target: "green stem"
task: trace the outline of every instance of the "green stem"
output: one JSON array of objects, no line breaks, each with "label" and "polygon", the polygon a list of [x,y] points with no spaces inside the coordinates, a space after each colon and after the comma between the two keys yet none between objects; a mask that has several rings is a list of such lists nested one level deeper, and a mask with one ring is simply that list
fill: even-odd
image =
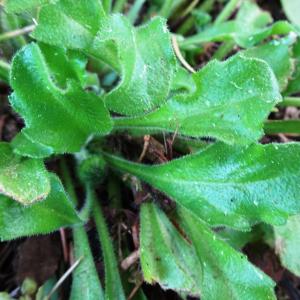
[{"label": "green stem", "polygon": [[222,23],[228,19],[232,14],[240,2],[240,0],[229,0],[229,1],[221,12],[216,19],[214,23],[215,25]]},{"label": "green stem", "polygon": [[21,35],[26,34],[34,30],[35,26],[36,25],[30,25],[23,28],[8,32],[6,32],[0,35],[0,42],[13,38],[14,38]]},{"label": "green stem", "polygon": [[109,14],[111,12],[112,6],[112,0],[103,0],[102,3],[103,3],[103,7],[106,13]]},{"label": "green stem", "polygon": [[222,60],[224,58],[232,51],[235,45],[236,44],[232,41],[227,41],[229,42],[224,42],[218,49],[214,54],[212,57],[212,59]]},{"label": "green stem", "polygon": [[264,126],[264,130],[266,134],[276,134],[280,133],[287,134],[300,134],[300,120],[279,120],[274,121],[268,120],[270,121],[265,122]]},{"label": "green stem", "polygon": [[123,12],[125,5],[127,1],[128,0],[116,0],[116,1],[113,8],[113,13],[119,13]]},{"label": "green stem", "polygon": [[97,201],[95,196],[94,191],[90,190],[91,196],[94,198],[93,203],[94,203],[93,210],[93,214],[99,238],[101,245],[103,255],[105,267],[105,294],[107,299],[125,300],[125,297],[121,282],[121,279],[119,274],[117,261],[115,255],[113,245],[109,235],[109,233],[104,217],[101,207]]},{"label": "green stem", "polygon": [[2,60],[0,60],[0,80],[4,81],[5,83],[9,83],[9,77],[10,69],[10,65],[6,62]]},{"label": "green stem", "polygon": [[[178,34],[182,34],[183,35],[190,31],[193,26],[195,21],[193,16],[189,16],[182,24],[177,31]],[[199,10],[206,12],[212,11],[211,10],[216,0],[206,0],[199,6]]]},{"label": "green stem", "polygon": [[282,102],[281,102],[277,105],[284,107],[291,106],[300,107],[300,97],[284,97]]},{"label": "green stem", "polygon": [[160,16],[167,18],[169,17],[172,11],[173,1],[174,0],[165,0],[163,5],[159,13]]},{"label": "green stem", "polygon": [[133,5],[132,5],[130,10],[129,11],[127,16],[133,25],[136,21],[139,15],[139,13],[146,0],[136,0]]},{"label": "green stem", "polygon": [[70,173],[69,169],[65,160],[66,159],[62,159],[60,163],[60,167],[64,184],[65,188],[71,199],[75,206],[76,205],[78,204],[78,199],[75,190]]},{"label": "green stem", "polygon": [[[104,300],[103,290],[99,279],[95,265],[93,260],[93,256],[91,251],[87,234],[83,225],[79,226],[75,226],[73,229],[74,251],[74,256],[75,260],[83,258],[82,262],[78,266],[73,273],[73,279],[71,291],[71,295],[70,299],[78,300],[82,300],[83,295],[90,295],[90,298],[84,298],[85,299],[90,300],[95,299]],[[72,178],[66,162],[65,160],[61,160],[61,170],[64,183],[66,190],[74,204],[77,205],[78,204],[78,200],[72,180]],[[84,285],[82,289],[82,282],[87,280]]]}]

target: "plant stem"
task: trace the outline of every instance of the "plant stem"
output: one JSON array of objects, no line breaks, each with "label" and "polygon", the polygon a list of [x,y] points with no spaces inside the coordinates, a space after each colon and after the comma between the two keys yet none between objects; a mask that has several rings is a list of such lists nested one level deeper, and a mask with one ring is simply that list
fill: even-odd
[{"label": "plant stem", "polygon": [[116,1],[113,8],[113,12],[115,13],[119,13],[123,11],[124,9],[124,7],[127,1],[125,0],[116,0]]},{"label": "plant stem", "polygon": [[266,134],[277,134],[281,133],[292,134],[300,134],[300,120],[270,120],[264,123],[264,130]]},{"label": "plant stem", "polygon": [[[80,297],[84,294],[90,293],[94,298],[88,298],[91,299],[104,299],[104,295],[103,291],[97,272],[93,259],[93,256],[91,251],[87,234],[83,225],[73,227],[74,252],[75,260],[82,259],[82,262],[78,265],[73,274],[73,279],[71,291],[71,299],[84,299]],[[74,204],[77,205],[78,201],[72,180],[72,178],[66,162],[65,160],[61,160],[61,169],[62,175],[66,190]],[[82,290],[82,280],[87,280],[88,278],[89,282],[85,282],[85,287],[89,291]]]},{"label": "plant stem", "polygon": [[130,10],[129,11],[127,16],[133,25],[136,21],[139,15],[139,13],[142,7],[145,2],[145,0],[136,0],[133,5],[132,5]]},{"label": "plant stem", "polygon": [[284,107],[291,106],[300,107],[300,97],[284,97],[282,102],[278,103],[279,106]]},{"label": "plant stem", "polygon": [[89,192],[93,198],[93,214],[99,238],[101,245],[103,255],[105,267],[105,294],[107,299],[125,300],[125,296],[122,288],[121,279],[119,274],[117,261],[115,256],[112,242],[110,238],[109,233],[102,210],[99,204],[96,200],[94,191],[90,190]]},{"label": "plant stem", "polygon": [[106,13],[109,14],[111,12],[112,6],[112,0],[103,0],[102,3],[103,3],[103,7]]},{"label": "plant stem", "polygon": [[16,37],[21,35],[26,34],[34,30],[34,29],[36,25],[30,25],[23,28],[8,32],[6,32],[0,35],[0,42]]},{"label": "plant stem", "polygon": [[218,49],[214,54],[212,57],[212,59],[222,60],[224,58],[232,51],[235,45],[236,44],[232,41],[227,41],[229,42],[224,42]]},{"label": "plant stem", "polygon": [[9,83],[9,79],[10,65],[6,62],[2,60],[0,60],[0,80],[1,80],[8,84]]},{"label": "plant stem", "polygon": [[[187,33],[193,26],[195,21],[193,16],[189,16],[181,25],[177,31],[178,34],[182,34],[183,35]],[[206,0],[199,6],[199,10],[206,12],[209,12],[212,8],[216,0]]]},{"label": "plant stem", "polygon": [[216,25],[221,23],[227,20],[232,14],[240,2],[240,0],[229,0],[225,7],[224,8],[221,12],[216,19],[214,23]]}]

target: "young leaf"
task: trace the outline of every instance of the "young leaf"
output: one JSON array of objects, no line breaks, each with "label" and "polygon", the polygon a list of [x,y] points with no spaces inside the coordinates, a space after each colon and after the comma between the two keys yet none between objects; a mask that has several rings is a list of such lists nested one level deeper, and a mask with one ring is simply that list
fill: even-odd
[{"label": "young leaf", "polygon": [[22,156],[27,156],[33,158],[39,159],[47,157],[53,154],[53,149],[50,147],[48,147],[39,143],[31,141],[24,133],[20,132],[19,132],[13,140],[12,139],[11,145],[13,148],[14,153],[15,153]]},{"label": "young leaf", "polygon": [[69,226],[81,222],[74,207],[68,198],[59,179],[55,175],[51,174],[50,176],[51,184],[51,192],[45,200],[38,202],[26,207],[16,202],[5,196],[0,196],[0,240],[9,240],[21,237],[40,234],[45,234],[57,230],[62,227]]},{"label": "young leaf", "polygon": [[274,226],[275,242],[275,250],[279,255],[282,263],[284,267],[285,267],[292,272],[297,276],[300,276],[300,255],[299,251],[300,237],[300,215],[296,215],[289,218],[286,224],[282,226]]},{"label": "young leaf", "polygon": [[262,221],[270,224],[279,225],[283,223],[290,214],[295,214],[300,211],[299,186],[296,179],[300,174],[300,166],[297,162],[300,157],[300,145],[296,143],[286,144],[272,144],[264,145],[256,144],[246,147],[233,147],[220,143],[216,143],[199,152],[161,165],[147,166],[130,162],[105,153],[105,158],[112,166],[136,176],[152,185],[169,196],[182,206],[191,211],[198,217],[213,225],[227,225],[234,228],[247,229],[255,223]]},{"label": "young leaf", "polygon": [[288,95],[295,94],[299,92],[300,92],[300,39],[298,39],[293,48],[293,57],[295,60],[295,68],[294,73],[291,77],[287,88],[285,92],[285,95]]},{"label": "young leaf", "polygon": [[269,26],[266,26],[273,21],[269,13],[261,10],[257,4],[251,1],[243,1],[243,2],[235,20],[232,20],[214,25],[203,31],[183,41],[181,45],[183,47],[189,47],[192,45],[202,43],[215,41],[216,42],[229,40],[233,40],[240,46],[246,48],[252,47],[271,35],[283,35],[295,30],[294,26],[285,21],[278,21]]},{"label": "young leaf", "polygon": [[255,141],[262,135],[263,122],[272,108],[281,98],[276,80],[269,66],[263,61],[236,55],[225,62],[213,61],[195,74],[193,78],[197,88],[192,94],[175,96],[165,104],[155,111],[143,116],[130,118],[114,118],[115,129],[132,129],[140,133],[160,131],[177,132],[181,134],[196,137],[207,136],[216,138],[230,144],[238,143],[245,144]]},{"label": "young leaf", "polygon": [[91,134],[107,134],[111,129],[112,124],[108,112],[104,106],[102,99],[91,93],[85,92],[76,80],[70,79],[67,83],[67,89],[62,89],[56,85],[51,76],[50,69],[44,56],[38,45],[31,43],[24,48],[13,58],[11,77],[11,82],[14,92],[10,97],[10,101],[15,110],[25,119],[26,128],[21,131],[29,140],[53,149],[55,153],[75,152],[79,150]]},{"label": "young leaf", "polygon": [[169,34],[164,20],[160,18],[155,18],[145,25],[138,28],[133,27],[129,20],[120,15],[106,16],[100,1],[76,1],[76,6],[73,0],[62,0],[57,3],[45,6],[41,10],[39,24],[33,34],[35,38],[46,43],[74,49],[81,49],[86,53],[104,61],[119,73],[121,77],[119,85],[105,96],[105,100],[109,108],[116,112],[128,115],[134,115],[148,111],[162,104],[167,98],[174,73],[176,69],[176,61],[173,52]]},{"label": "young leaf", "polygon": [[88,51],[92,44],[96,34],[100,28],[101,20],[105,19],[106,15],[100,0],[60,0],[40,8],[38,24],[32,36],[38,40],[51,45],[73,49],[79,49]]},{"label": "young leaf", "polygon": [[266,44],[262,45],[252,48],[246,50],[242,52],[244,56],[248,57],[252,57],[264,60],[270,66],[274,73],[276,77],[279,84],[280,90],[283,91],[287,87],[288,81],[291,77],[294,70],[294,64],[292,58],[292,52],[290,48],[290,42],[284,38],[279,40],[274,40]]},{"label": "young leaf", "polygon": [[145,25],[135,29],[125,17],[118,15],[112,15],[106,22],[102,24],[101,29],[97,35],[93,45],[92,54],[103,53],[102,59],[109,63],[112,60],[111,53],[119,53],[115,60],[119,63],[119,68],[121,75],[121,80],[118,86],[105,97],[106,104],[110,110],[126,115],[135,115],[147,112],[159,106],[165,102],[169,93],[173,77],[176,67],[176,62],[171,44],[170,35],[164,19],[160,18],[154,18]]},{"label": "young leaf", "polygon": [[[105,223],[105,220],[100,206],[95,199],[94,203],[93,214],[100,241],[104,259],[105,269],[105,299],[110,300],[126,300],[124,293],[119,273],[117,261],[116,259],[112,242],[110,239],[108,229]],[[92,191],[89,192],[93,193]]]},{"label": "young leaf", "polygon": [[202,269],[203,274],[201,284],[201,299],[205,300],[222,299],[227,300],[254,299],[276,299],[273,288],[276,284],[262,272],[248,262],[246,257],[233,249],[220,239],[202,222],[193,215],[184,209],[179,209],[179,215],[181,216],[183,225],[186,230],[187,235],[191,240],[196,252],[196,255],[203,264]]},{"label": "young leaf", "polygon": [[73,276],[70,299],[75,300],[105,300],[102,288],[97,272],[89,244],[88,237],[83,226],[80,226],[73,229],[74,248],[75,260],[81,259],[80,263],[73,272]]},{"label": "young leaf", "polygon": [[49,2],[51,1],[49,0],[4,0],[4,4],[5,8],[8,13],[20,13],[24,11],[29,10],[36,7],[40,6]]},{"label": "young leaf", "polygon": [[31,204],[39,200],[46,198],[50,191],[50,184],[49,175],[44,166],[43,162],[40,160],[28,159],[14,154],[9,144],[5,143],[0,143],[0,193],[9,197],[25,205]]},{"label": "young leaf", "polygon": [[181,235],[174,227],[162,211],[158,209],[155,205],[148,203],[142,205],[141,210],[140,255],[141,265],[145,281],[151,284],[158,282],[164,289],[172,289],[184,294],[200,295],[200,290],[202,275],[201,271],[202,267],[200,261],[196,258],[196,254],[190,242]]}]

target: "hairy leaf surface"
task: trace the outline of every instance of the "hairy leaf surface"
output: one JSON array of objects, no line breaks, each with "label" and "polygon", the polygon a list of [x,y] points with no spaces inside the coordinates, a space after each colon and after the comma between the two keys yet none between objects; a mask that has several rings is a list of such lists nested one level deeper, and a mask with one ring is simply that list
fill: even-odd
[{"label": "hairy leaf surface", "polygon": [[46,198],[50,191],[50,184],[49,175],[44,166],[43,162],[39,160],[24,158],[18,155],[15,155],[10,145],[6,143],[0,143],[0,193],[9,197],[25,205],[27,205],[39,200]]},{"label": "hairy leaf surface", "polygon": [[0,195],[0,240],[9,240],[21,237],[49,233],[62,227],[69,226],[81,222],[72,203],[68,198],[60,181],[55,175],[51,174],[50,176],[51,182],[51,191],[45,200],[33,204],[29,206],[24,206],[16,202],[5,196]]},{"label": "hairy leaf surface", "polygon": [[251,48],[246,50],[242,52],[244,56],[249,57],[253,57],[264,60],[270,66],[274,73],[279,84],[280,90],[283,91],[287,87],[288,81],[292,75],[294,68],[294,64],[292,58],[292,51],[290,48],[290,41],[286,39],[281,39],[279,40],[274,40],[266,44]]},{"label": "hairy leaf surface", "polygon": [[289,214],[295,214],[300,211],[299,185],[297,179],[300,174],[300,165],[298,161],[300,157],[300,145],[296,143],[286,144],[272,144],[264,145],[256,144],[246,147],[233,147],[220,143],[216,143],[197,153],[180,158],[164,164],[153,166],[148,166],[134,163],[106,154],[106,159],[112,166],[136,176],[152,185],[192,212],[200,218],[213,225],[227,225],[235,228],[248,229],[253,224],[261,221],[277,225],[283,224]]},{"label": "hairy leaf surface", "polygon": [[158,282],[163,288],[176,290],[183,295],[191,294],[200,296],[204,300],[222,299],[227,300],[254,299],[275,299],[273,290],[274,284],[266,275],[249,263],[246,257],[233,249],[220,239],[207,226],[185,210],[179,209],[179,223],[174,226],[163,212],[155,205],[151,203],[142,204],[141,215],[141,265],[145,280],[150,283]]},{"label": "hairy leaf surface", "polygon": [[120,276],[118,268],[118,264],[115,256],[113,244],[110,238],[109,233],[104,217],[102,210],[100,205],[94,201],[94,207],[93,214],[97,229],[103,255],[105,268],[105,298],[108,300],[124,300],[126,299],[122,285]]},{"label": "hairy leaf surface", "polygon": [[83,300],[81,299],[90,300],[105,300],[103,291],[94,262],[92,253],[90,248],[89,243],[88,237],[83,226],[78,226],[73,229],[74,248],[74,252],[75,260],[81,259],[79,264],[73,272],[72,275],[72,283],[70,299],[75,300]]},{"label": "hairy leaf surface", "polygon": [[21,131],[29,140],[53,149],[55,153],[75,152],[79,150],[91,134],[107,134],[111,129],[111,122],[109,114],[100,98],[94,94],[85,92],[81,87],[78,81],[71,78],[67,83],[66,89],[62,89],[56,85],[49,67],[43,54],[37,44],[30,44],[18,52],[14,59],[12,65],[11,82],[14,92],[10,97],[10,101],[15,110],[25,119],[26,128]]},{"label": "hairy leaf surface", "polygon": [[183,209],[179,210],[182,222],[186,231],[187,235],[191,240],[195,248],[198,258],[202,263],[202,272],[203,274],[201,286],[203,300],[210,300],[219,299],[230,300],[234,299],[238,300],[243,299],[277,299],[273,290],[275,283],[261,271],[248,262],[247,257],[231,248],[228,244],[219,239],[214,232],[210,230],[207,226],[192,214]]},{"label": "hairy leaf surface", "polygon": [[277,253],[280,257],[282,265],[286,268],[292,272],[297,276],[300,276],[300,255],[299,251],[300,237],[300,215],[296,215],[289,218],[286,224],[281,226],[274,226],[275,242],[275,249]]},{"label": "hairy leaf surface", "polygon": [[86,53],[104,61],[119,73],[121,78],[116,88],[106,95],[106,103],[111,110],[127,115],[134,115],[148,111],[162,104],[168,95],[174,73],[176,69],[176,63],[170,39],[170,35],[165,22],[162,18],[155,18],[145,25],[137,28],[133,27],[129,20],[121,15],[106,15],[99,0],[88,1],[60,0],[60,2],[43,7],[40,14],[39,24],[32,36],[43,42],[74,49],[80,49]]},{"label": "hairy leaf surface", "polygon": [[197,89],[189,95],[181,95],[175,96],[157,110],[146,115],[132,118],[114,118],[115,129],[131,129],[143,134],[150,132],[168,131],[195,137],[207,136],[216,138],[230,144],[238,143],[245,144],[255,141],[263,134],[262,128],[263,122],[272,108],[281,98],[276,80],[269,66],[263,61],[251,58],[247,58],[237,55],[225,62],[213,61],[196,73],[193,77]]},{"label": "hairy leaf surface", "polygon": [[172,224],[161,210],[153,204],[148,203],[142,205],[141,212],[140,253],[141,265],[145,281],[152,284],[158,282],[165,289],[172,289],[182,293],[190,294],[199,296],[202,277],[202,266],[196,255],[195,251],[189,241],[183,238],[181,234],[176,230]]},{"label": "hairy leaf surface", "polygon": [[46,4],[50,2],[50,0],[4,0],[5,9],[6,9],[8,13],[20,13],[24,11],[29,10],[36,7]]}]

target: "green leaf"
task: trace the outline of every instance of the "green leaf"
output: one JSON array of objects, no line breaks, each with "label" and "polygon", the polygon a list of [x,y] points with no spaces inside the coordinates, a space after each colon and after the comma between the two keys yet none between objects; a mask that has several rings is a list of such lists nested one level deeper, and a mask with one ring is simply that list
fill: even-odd
[{"label": "green leaf", "polygon": [[266,134],[276,134],[280,133],[293,134],[299,134],[300,132],[300,120],[268,120],[264,125],[264,127]]},{"label": "green leaf", "polygon": [[287,87],[288,81],[291,77],[294,70],[294,64],[292,58],[292,52],[290,48],[290,41],[286,39],[282,39],[278,40],[274,40],[266,44],[252,48],[246,50],[242,52],[244,56],[248,57],[252,57],[256,58],[261,59],[268,63],[275,75],[279,84],[280,90],[283,91]]},{"label": "green leaf", "polygon": [[288,86],[285,92],[285,95],[289,95],[298,93],[299,91],[300,93],[300,39],[298,39],[293,48],[293,57],[295,61],[295,69],[293,74],[290,79]]},{"label": "green leaf", "polygon": [[121,78],[118,86],[105,96],[105,100],[109,108],[116,112],[128,115],[134,115],[148,111],[162,104],[167,98],[174,73],[176,69],[176,62],[165,20],[159,18],[155,18],[145,25],[137,28],[133,26],[127,18],[119,14],[106,16],[100,1],[82,1],[66,0],[60,0],[58,3],[46,6],[41,9],[38,25],[33,35],[36,39],[50,44],[73,49],[80,49],[86,53],[104,61],[119,73]]},{"label": "green leaf", "polygon": [[39,16],[38,25],[32,35],[35,38],[48,44],[73,49],[79,49],[88,51],[92,44],[96,34],[100,28],[101,20],[105,19],[106,15],[100,0],[60,0],[55,3],[44,6],[40,11]]},{"label": "green leaf", "polygon": [[200,290],[202,275],[201,271],[202,267],[201,263],[197,260],[195,251],[189,241],[182,236],[174,227],[162,211],[158,209],[155,205],[148,203],[142,205],[141,209],[140,256],[142,270],[145,281],[151,284],[158,282],[165,289],[172,289],[184,294],[192,294],[196,296],[200,294]]},{"label": "green leaf", "polygon": [[255,45],[272,35],[283,35],[295,30],[294,26],[285,21],[278,21],[269,26],[266,26],[273,21],[269,13],[261,10],[258,5],[251,1],[243,1],[243,2],[235,20],[229,21],[214,25],[203,31],[189,38],[182,42],[181,46],[185,48],[195,44],[199,44],[213,41],[218,42],[230,40],[234,40],[239,46],[247,48]]},{"label": "green leaf", "polygon": [[27,156],[33,158],[39,159],[50,156],[52,153],[53,155],[53,149],[50,147],[48,147],[39,143],[31,141],[26,135],[21,132],[16,135],[16,137],[12,140],[11,145],[13,148],[14,153],[15,153],[22,156]]},{"label": "green leaf", "polygon": [[142,134],[161,131],[174,132],[195,137],[207,136],[216,138],[230,144],[238,143],[245,144],[255,141],[261,137],[263,133],[262,129],[263,123],[272,108],[281,98],[276,80],[270,68],[265,62],[252,58],[247,58],[240,55],[236,55],[225,62],[213,61],[195,74],[193,78],[197,88],[192,94],[175,96],[157,110],[141,117],[125,118],[114,118],[115,129],[132,129]]},{"label": "green leaf", "polygon": [[[86,141],[91,134],[108,134],[112,126],[109,114],[101,99],[94,94],[85,92],[81,87],[78,81],[72,78],[68,79],[66,89],[61,89],[55,82],[58,76],[51,73],[51,69],[48,65],[44,55],[37,44],[32,43],[23,48],[13,59],[11,75],[11,82],[14,92],[10,97],[10,101],[13,107],[25,120],[26,128],[21,131],[30,141],[40,144],[48,148],[52,148],[52,152],[58,153],[73,152],[79,151],[81,147]],[[64,68],[64,75],[67,71]]]},{"label": "green leaf", "polygon": [[74,250],[75,260],[81,259],[80,263],[73,272],[73,276],[70,299],[75,300],[105,300],[101,284],[98,276],[93,257],[89,244],[88,237],[83,226],[73,228]]},{"label": "green leaf", "polygon": [[[112,15],[106,22],[102,24],[101,29],[97,35],[93,45],[92,54],[96,56],[103,53],[102,59],[108,63],[113,60],[118,62],[118,68],[121,75],[121,79],[119,85],[104,97],[107,105],[110,110],[126,115],[135,115],[147,112],[159,106],[165,102],[169,93],[172,81],[176,68],[176,62],[171,44],[170,35],[164,19],[158,17],[153,19],[145,25],[135,29],[125,17],[118,15]],[[119,55],[115,58],[111,57],[111,53],[116,53]]]},{"label": "green leaf", "polygon": [[234,228],[249,229],[251,225],[262,221],[270,224],[279,225],[284,223],[287,217],[300,211],[299,185],[297,179],[300,174],[300,167],[298,161],[300,157],[300,144],[295,143],[287,144],[274,144],[262,145],[256,144],[246,147],[233,147],[220,143],[216,143],[197,153],[183,157],[161,165],[149,166],[133,163],[105,153],[105,158],[111,166],[134,175],[152,185],[192,212],[198,217],[213,225],[227,225]]},{"label": "green leaf", "polygon": [[288,19],[294,24],[300,26],[299,14],[300,8],[300,2],[297,0],[281,0],[281,1],[283,8],[284,11]]},{"label": "green leaf", "polygon": [[195,216],[183,209],[179,209],[179,214],[187,234],[195,248],[196,254],[202,263],[202,270],[201,291],[202,289],[201,299],[205,300],[222,299],[227,300],[254,299],[277,299],[273,290],[275,283],[262,272],[248,262],[246,256],[234,250],[224,242],[217,237],[215,233],[208,228],[204,223],[199,221]]},{"label": "green leaf", "polygon": [[289,218],[286,224],[282,226],[274,226],[275,242],[275,249],[277,254],[279,254],[282,265],[292,272],[297,276],[300,276],[300,255],[299,251],[300,237],[300,215],[296,215]]},{"label": "green leaf", "polygon": [[[97,229],[103,255],[105,267],[105,299],[110,300],[125,300],[126,298],[123,289],[116,259],[112,242],[109,236],[108,228],[107,228],[101,207],[96,201],[96,198],[94,202],[93,214]],[[89,192],[93,193],[92,191]]]},{"label": "green leaf", "polygon": [[39,200],[46,198],[50,191],[50,184],[49,175],[44,166],[43,162],[40,160],[28,159],[14,154],[9,144],[5,143],[0,143],[0,193],[9,197],[25,205],[31,204]]},{"label": "green leaf", "polygon": [[29,10],[36,7],[46,4],[50,2],[50,0],[4,0],[4,4],[5,8],[8,13],[20,13],[24,11]]},{"label": "green leaf", "polygon": [[[16,202],[5,196],[0,196],[0,240],[9,240],[21,237],[33,235],[50,233],[62,227],[69,226],[81,222],[72,203],[68,198],[59,179],[53,174],[50,175],[51,185],[51,192],[45,200],[35,203],[29,206],[24,206]],[[30,182],[34,185],[33,181]]]}]

